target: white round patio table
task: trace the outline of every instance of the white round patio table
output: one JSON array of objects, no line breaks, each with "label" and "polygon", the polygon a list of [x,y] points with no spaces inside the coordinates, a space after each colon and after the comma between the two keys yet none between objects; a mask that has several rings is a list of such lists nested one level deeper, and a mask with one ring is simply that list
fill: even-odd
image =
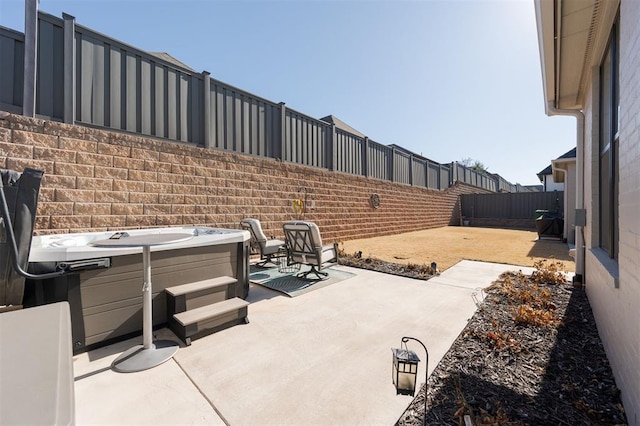
[{"label": "white round patio table", "polygon": [[191,239],[193,235],[189,233],[159,233],[153,234],[139,235],[93,241],[91,245],[99,247],[143,247],[143,266],[144,280],[142,289],[143,297],[143,344],[134,346],[121,354],[111,365],[114,370],[120,372],[136,372],[152,368],[172,358],[179,348],[178,343],[168,340],[159,340],[153,341],[151,264],[150,253],[151,246],[181,242]]}]

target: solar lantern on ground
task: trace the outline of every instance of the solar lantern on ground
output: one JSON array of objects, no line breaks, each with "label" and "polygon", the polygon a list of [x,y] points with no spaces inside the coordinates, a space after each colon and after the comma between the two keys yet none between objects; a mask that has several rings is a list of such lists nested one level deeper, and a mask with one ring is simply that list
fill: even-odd
[{"label": "solar lantern on ground", "polygon": [[401,341],[401,348],[392,348],[393,357],[392,374],[392,380],[398,394],[415,396],[418,367],[420,360],[416,353],[407,348],[407,341],[412,340],[418,342],[424,349],[426,354],[425,371],[425,418],[426,420],[427,398],[428,362],[428,352],[425,346],[420,340],[410,337],[403,337]]}]

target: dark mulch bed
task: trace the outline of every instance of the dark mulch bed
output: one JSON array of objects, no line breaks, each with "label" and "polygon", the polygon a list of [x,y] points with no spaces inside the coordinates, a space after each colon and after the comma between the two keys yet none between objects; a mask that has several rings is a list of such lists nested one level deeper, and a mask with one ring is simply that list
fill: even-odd
[{"label": "dark mulch bed", "polygon": [[[516,272],[504,274],[489,288],[475,315],[428,379],[428,405],[426,425],[465,425],[465,420],[474,425],[585,425],[626,424],[624,412],[585,292],[565,282],[557,270],[538,267],[537,274],[531,277]],[[397,425],[418,425],[424,422],[424,386],[398,421]]]},{"label": "dark mulch bed", "polygon": [[344,253],[340,253],[338,262],[342,265],[392,274],[416,279],[427,280],[438,273],[428,265],[406,264],[402,264],[387,262],[377,259],[369,257],[363,258],[361,252],[358,252],[353,255],[348,255]]}]

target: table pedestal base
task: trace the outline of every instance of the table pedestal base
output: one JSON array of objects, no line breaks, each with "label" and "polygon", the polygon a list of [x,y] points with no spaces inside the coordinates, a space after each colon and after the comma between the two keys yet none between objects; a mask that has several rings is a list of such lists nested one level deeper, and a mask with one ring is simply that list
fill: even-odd
[{"label": "table pedestal base", "polygon": [[178,343],[167,340],[159,340],[154,342],[150,348],[145,349],[143,345],[137,345],[124,352],[113,362],[111,366],[115,371],[122,372],[135,372],[149,369],[165,362],[172,358],[174,354],[178,351],[179,347]]}]

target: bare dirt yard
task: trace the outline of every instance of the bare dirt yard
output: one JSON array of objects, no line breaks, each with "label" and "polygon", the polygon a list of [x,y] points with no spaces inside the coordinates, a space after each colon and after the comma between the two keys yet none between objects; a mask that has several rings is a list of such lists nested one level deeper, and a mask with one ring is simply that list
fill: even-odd
[{"label": "bare dirt yard", "polygon": [[394,235],[346,241],[340,243],[340,247],[348,256],[361,251],[362,258],[373,258],[389,262],[404,264],[429,265],[435,261],[440,271],[445,270],[462,260],[472,260],[526,266],[533,266],[536,261],[547,259],[561,262],[567,272],[575,272],[574,260],[569,256],[567,244],[557,239],[538,239],[537,233],[533,231],[487,228],[449,226]]}]

